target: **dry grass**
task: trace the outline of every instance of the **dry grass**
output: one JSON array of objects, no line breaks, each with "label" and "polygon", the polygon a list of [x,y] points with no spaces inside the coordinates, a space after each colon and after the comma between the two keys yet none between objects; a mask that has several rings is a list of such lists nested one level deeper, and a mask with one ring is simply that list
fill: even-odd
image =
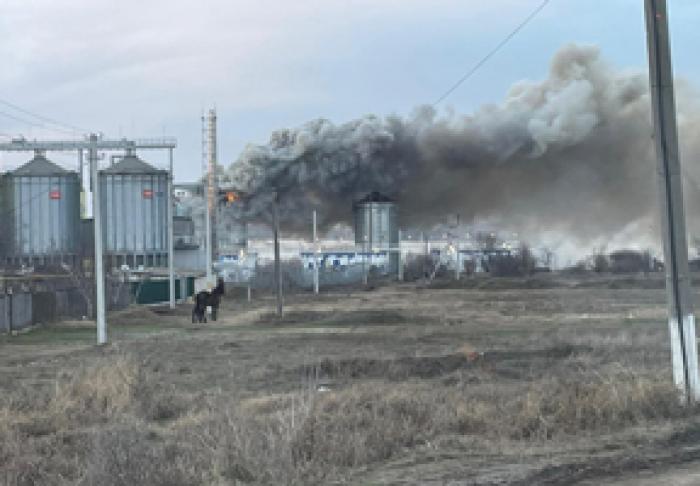
[{"label": "dry grass", "polygon": [[[489,440],[548,441],[582,433],[592,434],[677,417],[689,412],[679,406],[677,396],[665,377],[639,375],[622,368],[603,374],[583,372],[566,380],[539,381],[522,387],[519,391],[493,386],[472,387],[465,383],[446,387],[438,382],[395,383],[382,381],[356,384],[336,391],[317,393],[313,382],[297,393],[237,402],[225,394],[201,403],[165,392],[142,364],[132,358],[121,356],[58,378],[53,393],[44,396],[23,390],[6,397],[0,411],[0,472],[6,485],[69,484],[112,486],[141,484],[158,485],[230,484],[313,484],[343,475],[345,471],[399,455],[406,450],[445,435],[475,435]],[[169,421],[185,413],[187,419]]]},{"label": "dry grass", "polygon": [[[478,291],[415,289],[403,285],[395,289],[291,299],[288,322],[271,326],[257,320],[269,301],[247,314],[229,302],[218,325],[172,330],[179,316],[144,316],[145,329],[169,326],[169,333],[125,333],[115,346],[98,350],[32,341],[8,345],[0,363],[0,485],[146,485],[321,484],[353,482],[398,483],[469,481],[479,484],[542,484],[531,473],[562,464],[561,475],[604,457],[616,465],[619,458],[669,450],[669,442],[680,448],[697,439],[691,432],[684,441],[673,439],[670,431],[694,431],[695,411],[681,408],[671,383],[665,326],[651,322],[666,311],[662,292],[576,290]],[[126,315],[130,324],[141,317]]]}]

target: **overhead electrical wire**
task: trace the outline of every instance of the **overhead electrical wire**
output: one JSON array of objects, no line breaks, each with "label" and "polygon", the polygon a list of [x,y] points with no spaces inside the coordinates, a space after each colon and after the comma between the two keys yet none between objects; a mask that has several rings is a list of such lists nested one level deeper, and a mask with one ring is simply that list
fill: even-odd
[{"label": "overhead electrical wire", "polygon": [[464,75],[437,99],[432,105],[435,106],[439,104],[443,101],[481,68],[485,64],[526,26],[549,4],[551,0],[545,0],[537,7],[489,52],[483,57]]},{"label": "overhead electrical wire", "polygon": [[74,130],[70,130],[65,128],[48,126],[44,123],[33,121],[29,119],[22,117],[16,115],[5,111],[0,111],[0,116],[2,116],[24,124],[35,127],[42,128],[52,131],[60,132],[68,134],[75,135],[81,133]]},{"label": "overhead electrical wire", "polygon": [[17,111],[35,118],[49,124],[66,129],[72,132],[86,134],[92,132],[90,130],[70,124],[33,112],[15,104],[3,99],[0,99],[0,103]]}]

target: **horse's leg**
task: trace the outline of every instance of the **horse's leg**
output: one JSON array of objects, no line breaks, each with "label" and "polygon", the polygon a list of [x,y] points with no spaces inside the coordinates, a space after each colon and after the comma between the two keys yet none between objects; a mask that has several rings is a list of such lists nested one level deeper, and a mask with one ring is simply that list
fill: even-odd
[{"label": "horse's leg", "polygon": [[212,320],[215,321],[217,320],[217,315],[218,305],[213,305],[212,308]]}]

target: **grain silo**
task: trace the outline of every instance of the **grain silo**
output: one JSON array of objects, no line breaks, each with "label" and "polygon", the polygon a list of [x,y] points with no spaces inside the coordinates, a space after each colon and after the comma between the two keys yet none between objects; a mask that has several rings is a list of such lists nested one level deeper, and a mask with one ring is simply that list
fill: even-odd
[{"label": "grain silo", "polygon": [[355,242],[358,250],[365,252],[389,252],[389,267],[387,271],[391,273],[395,272],[398,266],[398,221],[397,206],[392,199],[377,192],[372,192],[362,199],[354,203],[353,207],[354,217]]},{"label": "grain silo", "polygon": [[80,186],[78,174],[64,169],[48,160],[42,152],[37,151],[33,159],[17,169],[2,176],[0,183],[0,228],[2,232],[0,239],[0,253],[5,264],[72,263],[76,260],[80,242]]},{"label": "grain silo", "polygon": [[126,154],[119,162],[100,172],[100,200],[102,216],[103,238],[105,255],[113,266],[127,265],[131,267],[146,266],[167,266],[167,196],[168,174],[166,170],[159,170],[141,160],[130,150]]}]

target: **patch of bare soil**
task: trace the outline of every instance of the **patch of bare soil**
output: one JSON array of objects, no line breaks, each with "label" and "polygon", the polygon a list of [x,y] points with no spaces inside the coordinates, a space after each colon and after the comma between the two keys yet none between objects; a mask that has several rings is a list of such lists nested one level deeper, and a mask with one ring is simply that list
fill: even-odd
[{"label": "patch of bare soil", "polygon": [[159,313],[152,307],[134,305],[122,310],[110,314],[111,321],[115,323],[128,325],[151,324],[159,321]]},{"label": "patch of bare soil", "polygon": [[282,319],[278,319],[274,313],[266,313],[259,316],[257,323],[262,324],[288,325],[321,326],[335,327],[340,326],[388,326],[402,324],[409,324],[414,318],[404,313],[394,310],[386,310],[371,309],[367,310],[358,310],[339,312],[318,310],[294,310],[284,313]]},{"label": "patch of bare soil", "polygon": [[505,378],[518,379],[524,370],[522,364],[526,362],[531,369],[536,363],[540,367],[546,367],[553,361],[569,358],[578,354],[591,352],[591,348],[587,346],[562,345],[555,347],[537,350],[488,351],[484,352],[463,352],[439,356],[405,356],[392,359],[371,358],[323,359],[318,364],[306,365],[292,372],[297,375],[314,374],[323,380],[334,379],[377,379],[381,378],[393,381],[406,380],[412,378],[427,379],[441,377],[460,370],[477,369],[498,374]]},{"label": "patch of bare soil", "polygon": [[[587,459],[547,466],[523,480],[511,483],[520,486],[533,484],[550,485],[573,484],[590,485],[601,484],[602,478],[606,479],[605,484],[638,484],[646,476],[647,481],[655,479],[664,481],[649,484],[681,484],[689,472],[683,470],[683,465],[697,463],[700,459],[700,424],[692,423],[685,428],[664,439],[652,440],[645,444],[641,444],[632,451],[620,448],[613,453],[603,454],[599,453]],[[665,482],[674,477],[673,482]]]}]

